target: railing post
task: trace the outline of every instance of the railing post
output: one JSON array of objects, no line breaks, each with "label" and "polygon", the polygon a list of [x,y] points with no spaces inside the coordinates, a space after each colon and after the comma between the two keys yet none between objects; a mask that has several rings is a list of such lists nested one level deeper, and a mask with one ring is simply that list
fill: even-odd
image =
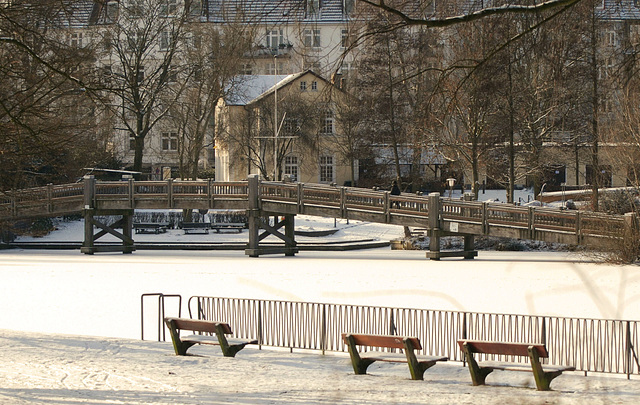
[{"label": "railing post", "polygon": [[326,304],[322,304],[322,315],[321,336],[321,350],[323,355],[324,355],[327,347],[327,328],[326,321],[327,323],[326,316]]},{"label": "railing post", "polygon": [[391,206],[390,201],[390,192],[385,190],[384,195],[384,209],[385,219],[386,223],[390,223],[390,215],[391,217],[390,210]]},{"label": "railing post", "polygon": [[441,225],[440,220],[442,213],[442,205],[439,192],[429,193],[428,200],[428,214],[429,228],[428,233],[430,238],[429,251],[426,256],[433,260],[440,260],[440,229]]},{"label": "railing post", "polygon": [[626,354],[625,359],[625,363],[623,367],[626,371],[628,381],[630,378],[631,373],[632,355],[631,349],[632,345],[631,342],[630,323],[628,320],[626,323],[626,327],[625,336],[626,334],[625,351]]},{"label": "railing post", "polygon": [[535,237],[535,212],[533,207],[528,207],[528,221],[529,235],[530,239],[534,239]]},{"label": "railing post", "polygon": [[260,215],[260,184],[258,175],[254,174],[248,177],[248,210],[249,232],[249,237],[248,248],[246,252],[250,257],[258,257],[259,255],[258,247],[259,243],[259,235],[258,235],[260,227],[258,222],[261,220]]},{"label": "railing post", "polygon": [[258,302],[258,315],[257,319],[258,325],[257,324],[258,332],[257,330],[258,336],[258,342],[259,348],[260,350],[263,344],[264,344],[263,331],[263,321],[262,316],[263,312],[262,310],[263,302],[265,302],[261,300],[259,301]]},{"label": "railing post", "polygon": [[304,184],[299,182],[297,184],[297,211],[300,215],[304,213]]},{"label": "railing post", "polygon": [[48,213],[52,213],[53,211],[53,184],[48,182],[47,187],[47,207]]},{"label": "railing post", "polygon": [[135,183],[133,177],[134,176],[129,176],[128,180],[127,178],[128,183],[129,201],[129,207],[132,209],[136,208],[135,207]]},{"label": "railing post", "polygon": [[576,243],[581,245],[582,241],[582,216],[579,210],[576,214],[575,227],[576,225]]},{"label": "railing post", "polygon": [[207,189],[208,197],[207,195],[208,201],[208,208],[213,210],[214,206],[214,199],[213,186],[213,182],[211,178],[209,178],[207,184]]},{"label": "railing post", "polygon": [[168,179],[167,180],[167,190],[168,202],[169,208],[174,208],[173,189],[173,180],[174,179],[170,178]]},{"label": "railing post", "polygon": [[94,175],[89,175],[84,177],[84,209],[88,209],[95,208],[95,187],[96,181]]},{"label": "railing post", "polygon": [[489,233],[488,214],[488,204],[487,202],[483,202],[482,211],[482,226],[483,234],[487,235]]}]

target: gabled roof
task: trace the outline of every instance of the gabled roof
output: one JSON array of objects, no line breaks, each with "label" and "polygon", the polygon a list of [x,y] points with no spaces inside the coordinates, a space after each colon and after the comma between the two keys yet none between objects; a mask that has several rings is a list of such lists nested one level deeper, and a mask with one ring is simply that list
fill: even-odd
[{"label": "gabled roof", "polygon": [[267,92],[272,91],[274,87],[292,75],[243,75],[234,80],[234,91],[224,98],[227,105],[246,105],[250,103],[255,99]]},{"label": "gabled roof", "polygon": [[311,70],[305,71],[283,76],[267,75],[240,76],[235,82],[235,86],[233,94],[224,99],[227,105],[248,105],[257,103],[263,99],[269,97],[276,89],[280,90],[287,86],[296,80],[306,75],[311,75],[330,86],[331,83]]}]

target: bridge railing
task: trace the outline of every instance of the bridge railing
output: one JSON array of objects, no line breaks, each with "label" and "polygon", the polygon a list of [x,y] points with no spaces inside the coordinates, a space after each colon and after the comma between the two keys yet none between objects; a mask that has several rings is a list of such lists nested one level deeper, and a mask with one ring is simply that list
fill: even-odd
[{"label": "bridge railing", "polygon": [[[487,202],[464,201],[442,198],[440,206],[440,220],[483,226],[472,231],[486,233],[490,227],[522,230],[531,237],[535,237],[537,231],[577,236],[578,244],[583,237],[623,239],[635,221],[632,217],[568,210],[556,210],[544,208],[521,207]],[[271,182],[260,182],[260,199],[298,206],[298,212],[305,212],[304,206],[328,207],[334,210],[333,215],[348,217],[349,211],[368,212],[378,215],[374,220],[384,218],[385,222],[402,223],[402,217],[413,217],[413,224],[425,223],[430,214],[429,198],[405,194],[392,196],[388,191],[380,191],[315,184]],[[106,182],[92,180],[93,202],[99,202],[113,208],[183,208],[193,204],[193,208],[205,208],[224,207],[225,203],[214,203],[221,200],[234,201],[234,208],[242,208],[242,201],[248,201],[248,182],[180,181],[171,179],[164,181],[129,181],[114,181]],[[54,185],[10,192],[0,193],[0,216],[4,218],[62,214],[83,210],[84,183]]]},{"label": "bridge railing", "polygon": [[248,196],[247,182],[224,182],[202,181],[177,181],[171,179],[164,181],[129,181],[95,182],[94,198],[99,201],[129,201],[131,208],[136,207],[140,201],[166,201],[166,207],[170,208],[174,207],[176,201],[199,202],[207,203],[215,199],[238,199],[247,200]]},{"label": "bridge railing", "polygon": [[57,212],[64,213],[68,213],[81,208],[81,204],[83,200],[84,188],[82,182],[62,185],[50,185],[34,188],[17,190],[6,192],[0,192],[0,217],[15,217],[48,214],[52,214]]},{"label": "bridge railing", "polygon": [[[235,337],[258,339],[261,345],[285,348],[340,352],[347,350],[341,338],[342,333],[388,334],[419,337],[423,346],[422,354],[441,355],[455,361],[463,361],[463,356],[456,343],[458,339],[470,339],[546,343],[550,355],[548,363],[574,365],[578,371],[626,374],[640,374],[640,363],[638,359],[638,349],[640,345],[640,321],[594,319],[434,310],[300,302],[194,296],[188,300],[189,315],[193,318],[212,320],[224,320],[233,326]],[[489,360],[507,360],[504,356],[483,356]],[[510,357],[509,361],[527,362],[524,358]]]}]

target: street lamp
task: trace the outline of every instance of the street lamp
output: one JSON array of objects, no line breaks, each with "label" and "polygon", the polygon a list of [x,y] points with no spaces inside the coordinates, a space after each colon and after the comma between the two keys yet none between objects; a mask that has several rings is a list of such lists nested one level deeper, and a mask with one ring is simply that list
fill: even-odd
[{"label": "street lamp", "polygon": [[449,197],[451,200],[452,196],[452,191],[455,184],[456,180],[455,178],[447,178],[446,180],[449,187]]},{"label": "street lamp", "polygon": [[276,47],[276,51],[274,54],[274,71],[275,75],[274,98],[274,163],[274,171],[273,180],[276,181],[278,180],[278,167],[277,160],[278,138],[278,124],[277,101],[277,91],[278,81],[277,60],[278,52]]}]

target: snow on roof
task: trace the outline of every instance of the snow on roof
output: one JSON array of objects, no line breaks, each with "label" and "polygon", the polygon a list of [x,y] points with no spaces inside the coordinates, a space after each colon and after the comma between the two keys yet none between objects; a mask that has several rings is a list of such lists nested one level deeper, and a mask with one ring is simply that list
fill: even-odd
[{"label": "snow on roof", "polygon": [[275,86],[281,87],[283,82],[287,81],[289,77],[295,75],[253,75],[249,76],[240,76],[236,82],[234,90],[224,99],[228,105],[246,105],[273,90]]}]

